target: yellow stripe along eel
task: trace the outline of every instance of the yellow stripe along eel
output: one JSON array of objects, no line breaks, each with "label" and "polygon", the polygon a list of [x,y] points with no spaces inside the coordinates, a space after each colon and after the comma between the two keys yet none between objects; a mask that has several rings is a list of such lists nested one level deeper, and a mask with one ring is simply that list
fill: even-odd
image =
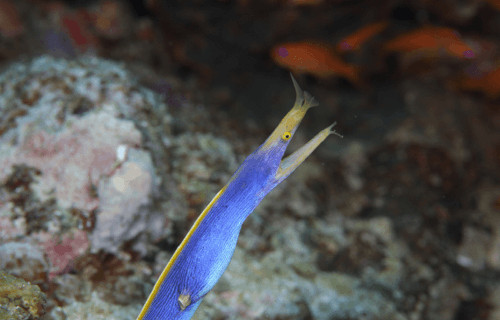
[{"label": "yellow stripe along eel", "polygon": [[227,267],[234,252],[241,227],[247,217],[270,191],[286,178],[331,134],[337,134],[333,129],[335,123],[321,131],[307,143],[290,155],[283,159],[286,148],[308,109],[319,104],[308,92],[303,92],[292,75],[292,80],[296,93],[296,100],[293,107],[261,146],[247,157],[228,182],[215,196],[197,219],[165,267],[136,320],[185,320],[191,318],[205,295],[212,289]]}]

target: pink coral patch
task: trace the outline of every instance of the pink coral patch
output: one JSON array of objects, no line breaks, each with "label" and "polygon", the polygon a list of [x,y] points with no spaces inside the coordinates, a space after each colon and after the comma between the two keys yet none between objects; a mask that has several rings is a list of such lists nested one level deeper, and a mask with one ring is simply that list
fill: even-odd
[{"label": "pink coral patch", "polygon": [[62,274],[69,271],[74,260],[85,253],[89,247],[89,243],[86,232],[81,230],[75,230],[74,232],[66,234],[62,236],[54,236],[44,232],[36,235],[41,241],[40,245],[44,248],[45,253],[51,264],[49,278],[52,279],[57,275]]},{"label": "pink coral patch", "polygon": [[99,182],[100,178],[111,174],[116,162],[116,150],[120,145],[135,146],[140,145],[140,134],[135,128],[132,122],[118,119],[106,113],[99,113],[87,116],[72,123],[60,132],[51,133],[41,130],[30,132],[26,135],[14,154],[4,159],[0,159],[0,167],[7,168],[17,163],[23,163],[41,170],[42,174],[34,187],[36,194],[42,199],[47,195],[54,195],[61,207],[76,207],[89,211],[96,208],[99,204],[98,200],[91,191]]}]

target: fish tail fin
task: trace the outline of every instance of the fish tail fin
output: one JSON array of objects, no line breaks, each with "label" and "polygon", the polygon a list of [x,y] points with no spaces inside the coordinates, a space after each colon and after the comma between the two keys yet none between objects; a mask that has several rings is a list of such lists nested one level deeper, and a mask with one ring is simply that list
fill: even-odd
[{"label": "fish tail fin", "polygon": [[360,76],[360,67],[354,65],[350,65],[346,68],[345,72],[345,76],[354,86],[359,87],[363,87],[364,85],[363,81]]}]

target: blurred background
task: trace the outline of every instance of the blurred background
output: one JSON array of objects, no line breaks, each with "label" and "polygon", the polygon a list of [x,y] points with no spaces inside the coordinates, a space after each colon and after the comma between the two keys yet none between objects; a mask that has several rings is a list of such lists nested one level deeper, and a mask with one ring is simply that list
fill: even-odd
[{"label": "blurred background", "polygon": [[[246,155],[262,142],[292,105],[295,97],[289,73],[293,73],[303,89],[312,93],[321,104],[310,111],[290,149],[295,149],[333,121],[344,138],[330,137],[309,160],[310,164],[271,196],[244,225],[241,242],[223,284],[200,307],[198,319],[402,319],[500,320],[500,0],[376,0],[177,0],[106,0],[86,1],[0,0],[0,65],[3,71],[41,56],[70,61],[92,56],[116,62],[132,74],[132,79],[161,98],[171,119],[167,121],[153,111],[144,112],[145,122],[168,126],[154,133],[134,121],[147,141],[156,134],[165,151],[152,156],[163,190],[166,176],[173,175],[181,204],[182,218],[173,217],[168,234],[157,234],[138,242],[139,235],[127,238],[111,250],[87,243],[54,275],[48,261],[41,271],[44,276],[26,279],[38,284],[46,296],[44,319],[75,319],[100,303],[85,298],[97,291],[107,304],[130,307],[124,316],[111,307],[100,305],[107,319],[134,319],[162,267],[200,211]],[[20,232],[14,237],[5,231],[17,217],[30,215],[6,209],[20,186],[31,184],[25,168],[14,176],[2,176],[0,221],[4,221],[1,241],[7,245],[40,230],[55,234],[46,224]],[[213,135],[222,141],[206,143],[213,148],[196,156],[207,162],[206,171],[185,172],[171,159],[188,159],[204,140],[188,140],[199,133]],[[0,135],[8,131],[19,113],[0,105]],[[100,207],[79,207],[76,215],[95,222]],[[224,160],[227,143],[235,152],[226,163],[208,156],[220,151]],[[283,255],[296,258],[283,264],[281,272],[275,264],[283,260],[274,254],[285,246]],[[119,300],[104,297],[117,290],[116,283],[128,288]],[[84,286],[88,289],[72,299],[62,299],[65,293]],[[6,255],[0,267],[15,275],[22,275],[6,262],[13,257]],[[88,172],[89,186],[98,189],[101,176]],[[205,178],[207,185],[202,188],[185,182]],[[7,93],[8,78],[0,88],[0,95]],[[120,270],[106,275],[97,269]],[[90,226],[83,237],[94,232]],[[56,231],[61,240],[65,231]],[[85,107],[74,114],[87,112]]]}]

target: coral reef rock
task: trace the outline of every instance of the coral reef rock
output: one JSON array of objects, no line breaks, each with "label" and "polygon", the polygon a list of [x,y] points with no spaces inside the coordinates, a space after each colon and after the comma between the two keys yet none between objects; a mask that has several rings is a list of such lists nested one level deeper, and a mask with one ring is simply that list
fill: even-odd
[{"label": "coral reef rock", "polygon": [[39,287],[23,280],[15,277],[1,270],[0,271],[0,320],[33,320],[40,319],[43,315],[45,311],[46,297],[41,291]]}]

